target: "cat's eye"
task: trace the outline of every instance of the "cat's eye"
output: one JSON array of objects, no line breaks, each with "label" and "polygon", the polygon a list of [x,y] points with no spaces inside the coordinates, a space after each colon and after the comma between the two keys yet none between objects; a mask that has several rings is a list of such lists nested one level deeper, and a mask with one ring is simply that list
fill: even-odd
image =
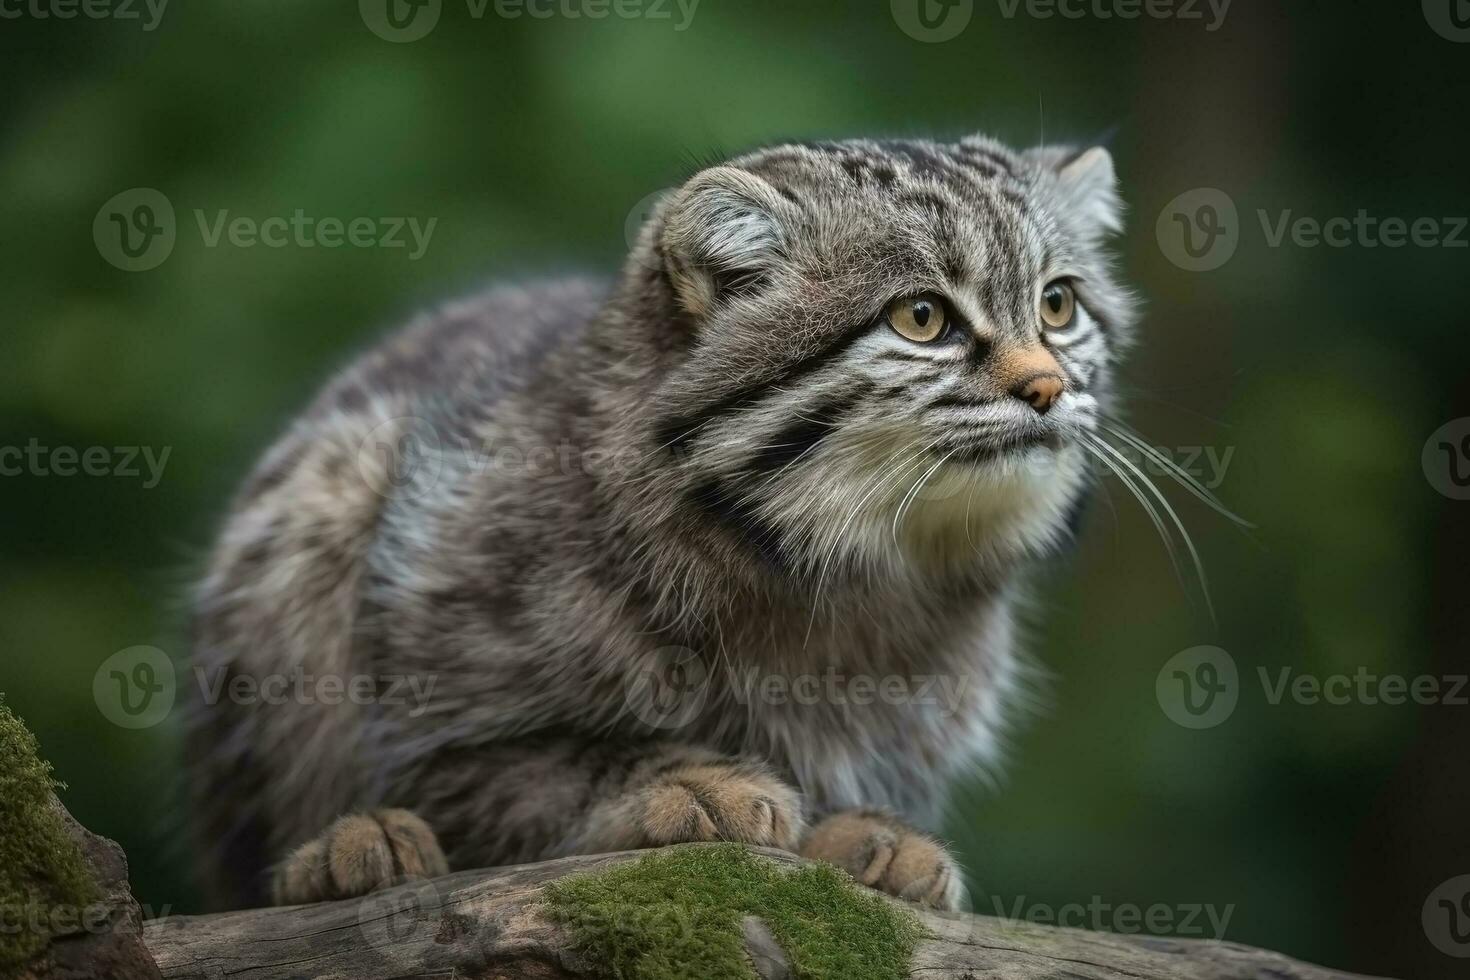
[{"label": "cat's eye", "polygon": [[916,296],[904,297],[891,302],[886,311],[887,322],[899,334],[909,340],[921,343],[930,342],[940,338],[945,334],[949,319],[944,300],[933,293],[923,293]]},{"label": "cat's eye", "polygon": [[1064,281],[1058,280],[1047,285],[1041,295],[1040,314],[1046,329],[1059,330],[1067,328],[1073,321],[1076,304],[1075,294],[1071,285]]}]

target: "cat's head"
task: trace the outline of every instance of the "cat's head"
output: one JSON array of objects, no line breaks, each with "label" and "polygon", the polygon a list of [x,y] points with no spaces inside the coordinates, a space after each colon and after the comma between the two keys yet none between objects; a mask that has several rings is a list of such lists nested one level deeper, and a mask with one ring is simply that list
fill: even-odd
[{"label": "cat's head", "polygon": [[835,551],[961,560],[968,554],[999,558],[1046,548],[1059,538],[1086,482],[1085,447],[1111,397],[1111,376],[1133,318],[1127,293],[1114,281],[1104,244],[1121,225],[1112,159],[1104,149],[1045,148],[1017,153],[983,138],[954,143],[854,141],[774,146],[699,172],[661,203],[630,259],[628,276],[659,295],[672,321],[654,325],[661,376],[647,407],[649,450],[658,449],[681,474],[688,504],[769,561],[810,566]]}]

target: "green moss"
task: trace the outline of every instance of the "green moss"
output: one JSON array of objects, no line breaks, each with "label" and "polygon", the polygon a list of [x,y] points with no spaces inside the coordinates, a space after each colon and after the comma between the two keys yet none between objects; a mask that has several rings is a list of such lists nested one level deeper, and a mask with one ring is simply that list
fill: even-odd
[{"label": "green moss", "polygon": [[52,791],[60,785],[51,777],[51,767],[39,758],[36,739],[4,704],[0,694],[0,977],[44,948],[49,936],[44,924],[53,920],[52,911],[60,909],[73,921],[87,904],[98,897],[97,887],[87,869],[79,849],[48,804]]},{"label": "green moss", "polygon": [[886,980],[905,976],[912,951],[924,931],[915,917],[858,888],[846,874],[825,864],[788,870],[756,857],[736,844],[713,844],[657,853],[606,871],[563,879],[545,889],[551,916],[567,926],[575,947],[617,980],[673,980],[697,976],[705,980],[750,980],[754,976],[743,949],[742,918],[759,915],[789,957],[794,976],[808,980]]}]

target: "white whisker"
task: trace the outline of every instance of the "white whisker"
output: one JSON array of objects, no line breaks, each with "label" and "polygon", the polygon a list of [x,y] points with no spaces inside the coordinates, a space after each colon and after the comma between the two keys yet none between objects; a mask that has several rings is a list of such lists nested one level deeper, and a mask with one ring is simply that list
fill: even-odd
[{"label": "white whisker", "polygon": [[1130,432],[1118,425],[1111,425],[1104,421],[1103,428],[1126,442],[1165,469],[1172,478],[1192,494],[1218,513],[1239,526],[1249,529],[1256,529],[1255,525],[1231,511],[1212,493],[1202,485],[1190,474],[1148,443],[1137,434]]},{"label": "white whisker", "polygon": [[1189,553],[1199,580],[1206,607],[1212,622],[1216,622],[1214,609],[1203,564],[1195,545],[1179,517],[1164,495],[1133,462],[1099,437],[1087,432],[1086,437],[1098,447],[1112,456],[1118,463],[1131,472],[1154,497],[1170,518],[1178,532]]}]

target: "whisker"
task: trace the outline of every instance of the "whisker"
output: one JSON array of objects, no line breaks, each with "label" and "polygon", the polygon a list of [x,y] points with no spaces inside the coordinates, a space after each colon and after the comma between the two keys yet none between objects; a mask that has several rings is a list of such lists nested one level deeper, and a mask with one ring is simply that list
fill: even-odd
[{"label": "whisker", "polygon": [[1144,487],[1148,489],[1171,519],[1190,555],[1199,580],[1206,607],[1212,623],[1217,623],[1204,566],[1192,539],[1175,511],[1166,498],[1141,469],[1098,436],[1087,433],[1087,437],[1099,447],[1114,457],[1122,466],[1131,471]]},{"label": "whisker", "polygon": [[1174,480],[1216,512],[1243,528],[1256,529],[1256,525],[1230,511],[1218,498],[1186,471],[1135,433],[1128,431],[1120,425],[1103,422],[1103,428],[1138,450],[1165,469]]},{"label": "whisker", "polygon": [[898,532],[899,526],[907,510],[923,486],[936,471],[942,466],[945,461],[960,450],[956,448],[946,453],[927,471],[920,478],[905,496],[901,502],[895,515],[892,527],[892,536],[894,543],[898,545]]},{"label": "whisker", "polygon": [[1116,475],[1120,482],[1138,502],[1155,527],[1163,543],[1180,585],[1184,587],[1184,580],[1173,538],[1168,532],[1156,508],[1137,486],[1129,474],[1096,450],[1090,442],[1084,440],[1081,444],[1094,457]]},{"label": "whisker", "polygon": [[[803,643],[804,648],[809,642],[826,577],[835,553],[841,542],[843,535],[860,512],[863,505],[874,493],[887,484],[892,473],[884,473],[880,471],[871,488],[855,504],[846,520],[834,535],[818,575],[818,583],[813,597],[812,610],[807,633]],[[925,447],[912,454],[902,466],[902,470],[898,474],[899,480],[907,474],[929,448]]]}]

